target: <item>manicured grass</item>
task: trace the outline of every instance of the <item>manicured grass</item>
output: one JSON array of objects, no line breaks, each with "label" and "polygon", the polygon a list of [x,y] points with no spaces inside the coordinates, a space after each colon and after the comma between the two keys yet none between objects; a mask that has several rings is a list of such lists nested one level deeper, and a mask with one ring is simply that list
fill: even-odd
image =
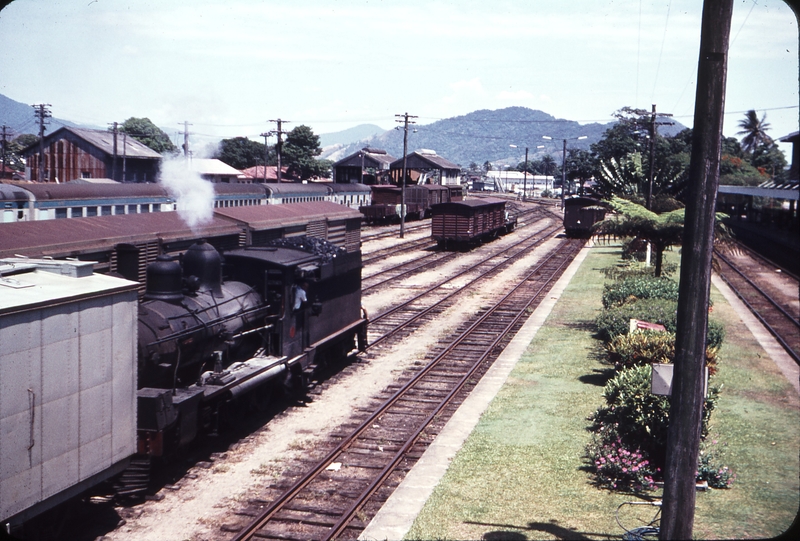
[{"label": "manicured grass", "polygon": [[[616,263],[619,252],[618,247],[598,246],[589,255],[499,394],[491,404],[418,517],[407,539],[619,539],[622,533],[613,516],[619,503],[638,498],[595,488],[584,468],[583,449],[589,438],[587,417],[602,403],[602,386],[612,370],[599,359],[600,342],[592,337],[591,323],[599,312],[604,281],[602,269]],[[800,491],[800,407],[797,395],[773,365],[723,298],[715,291],[713,316],[725,322],[727,335],[715,384],[723,384],[722,396],[712,419],[712,433],[723,450],[723,462],[736,470],[737,479],[732,489],[698,493],[694,535],[699,538],[740,538],[771,537],[785,530],[797,514]]]}]

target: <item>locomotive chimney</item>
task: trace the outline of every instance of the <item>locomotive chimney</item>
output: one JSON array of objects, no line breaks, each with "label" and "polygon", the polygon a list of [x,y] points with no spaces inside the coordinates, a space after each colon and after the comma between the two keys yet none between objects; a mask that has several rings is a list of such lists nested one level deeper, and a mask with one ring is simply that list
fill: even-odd
[{"label": "locomotive chimney", "polygon": [[183,299],[182,286],[181,280],[182,278],[181,266],[168,255],[161,255],[156,258],[156,261],[148,265],[146,273],[146,288],[144,296],[144,300],[160,300],[170,302],[178,302]]},{"label": "locomotive chimney", "polygon": [[183,267],[184,275],[189,281],[193,276],[197,282],[199,291],[209,291],[215,296],[222,296],[221,286],[222,280],[222,258],[215,248],[208,243],[203,238],[187,250],[183,257]]}]

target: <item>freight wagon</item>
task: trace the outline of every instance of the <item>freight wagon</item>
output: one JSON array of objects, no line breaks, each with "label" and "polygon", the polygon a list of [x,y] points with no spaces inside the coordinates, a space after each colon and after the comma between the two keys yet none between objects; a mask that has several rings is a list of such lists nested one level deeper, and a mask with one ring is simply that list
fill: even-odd
[{"label": "freight wagon", "polygon": [[477,244],[494,238],[499,235],[511,232],[516,226],[517,221],[516,217],[509,217],[505,200],[494,198],[481,198],[440,204],[432,206],[432,238],[443,248],[454,246],[463,247]]}]

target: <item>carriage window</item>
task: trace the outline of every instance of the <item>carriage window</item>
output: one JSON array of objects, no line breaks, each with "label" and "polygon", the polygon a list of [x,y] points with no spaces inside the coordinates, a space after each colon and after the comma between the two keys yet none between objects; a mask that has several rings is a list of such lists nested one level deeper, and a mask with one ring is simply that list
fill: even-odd
[{"label": "carriage window", "polygon": [[89,206],[91,207],[86,207],[86,216],[88,217],[92,217],[97,216],[97,207],[95,206]]},{"label": "carriage window", "polygon": [[74,218],[83,217],[83,207],[73,207],[71,210],[71,217]]},{"label": "carriage window", "polygon": [[137,207],[137,205],[133,204],[129,205],[127,205],[127,210],[128,214],[134,214],[138,212]]},{"label": "carriage window", "polygon": [[115,205],[114,209],[114,214],[119,215],[125,214],[125,206],[123,205]]},{"label": "carriage window", "polygon": [[141,208],[140,212],[143,213],[149,213],[150,211],[150,204],[143,204],[139,207]]},{"label": "carriage window", "polygon": [[152,207],[153,212],[161,212],[162,208],[161,209],[161,204],[153,204],[153,209]]},{"label": "carriage window", "polygon": [[56,208],[55,211],[55,217],[58,219],[63,218],[67,218],[67,209],[65,208]]},{"label": "carriage window", "polygon": [[104,216],[108,216],[112,214],[112,207],[110,206],[102,206],[101,209],[101,215]]}]

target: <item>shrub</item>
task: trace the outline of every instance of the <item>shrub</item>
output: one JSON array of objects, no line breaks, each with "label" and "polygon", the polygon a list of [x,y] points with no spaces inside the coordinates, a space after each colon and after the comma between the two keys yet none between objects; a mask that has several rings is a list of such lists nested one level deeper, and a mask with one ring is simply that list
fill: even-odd
[{"label": "shrub", "polygon": [[[663,299],[651,298],[627,303],[603,310],[595,321],[599,338],[607,342],[613,340],[616,336],[628,334],[630,326],[630,318],[664,325],[667,331],[674,333],[676,329],[677,309],[677,302]],[[724,327],[719,321],[709,319],[707,335],[707,347],[717,349],[721,346],[725,334]]]},{"label": "shrub", "polygon": [[[618,369],[657,363],[674,363],[675,349],[675,334],[670,332],[650,331],[641,331],[630,334],[617,336],[605,345],[609,360]],[[709,369],[709,374],[713,375],[717,372],[718,348],[707,347],[706,352],[706,363]]]},{"label": "shrub", "polygon": [[608,308],[621,305],[631,300],[659,298],[677,302],[678,298],[678,283],[669,278],[641,275],[628,277],[605,287],[602,300],[604,308]]},{"label": "shrub", "polygon": [[639,491],[655,488],[654,476],[659,473],[657,469],[654,470],[644,452],[635,447],[631,449],[627,448],[618,437],[606,442],[602,438],[594,437],[592,442],[587,446],[587,456],[590,463],[589,467],[595,475],[595,481],[598,486],[611,489],[628,489]]},{"label": "shrub", "polygon": [[702,446],[700,452],[697,474],[697,482],[706,481],[711,488],[730,488],[736,478],[736,474],[727,466],[719,465],[719,455],[718,451],[708,448],[708,446]]},{"label": "shrub", "polygon": [[677,302],[660,299],[642,299],[642,300],[607,309],[602,312],[595,321],[600,338],[607,342],[619,335],[628,334],[631,319],[636,319],[664,325],[669,330],[674,331],[674,325],[676,317]]},{"label": "shrub", "polygon": [[[607,404],[602,406],[589,418],[592,422],[591,430],[599,435],[602,441],[610,441],[615,436],[630,449],[636,447],[645,453],[653,466],[663,468],[664,464],[669,418],[669,398],[664,396],[654,395],[650,392],[652,368],[649,364],[622,370],[606,384],[603,394]],[[719,389],[709,386],[709,392],[704,404],[701,435],[704,439],[708,433],[711,414],[715,408]]]}]

